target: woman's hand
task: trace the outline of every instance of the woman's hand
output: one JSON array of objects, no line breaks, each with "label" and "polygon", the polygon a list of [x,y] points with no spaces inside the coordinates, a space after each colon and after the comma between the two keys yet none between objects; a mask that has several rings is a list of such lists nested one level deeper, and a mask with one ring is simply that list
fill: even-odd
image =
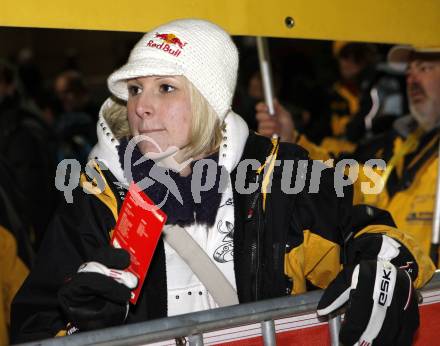
[{"label": "woman's hand", "polygon": [[298,135],[291,115],[277,100],[274,100],[275,115],[270,115],[266,103],[261,102],[256,105],[256,117],[258,124],[258,131],[262,136],[272,137],[275,133],[280,137],[281,141],[286,142],[295,143],[297,139]]},{"label": "woman's hand", "polygon": [[58,297],[61,307],[73,329],[82,331],[96,329],[118,325],[124,322],[128,312],[128,304],[131,294],[131,290],[137,286],[137,278],[130,272],[124,271],[130,264],[130,256],[124,249],[116,249],[109,246],[97,250],[92,262],[87,262],[80,266],[78,272],[68,279],[58,292]]},{"label": "woman's hand", "polygon": [[379,260],[377,261],[361,261],[357,266],[346,266],[338,275],[325,291],[318,305],[318,315],[326,315],[338,309],[344,304],[348,303],[339,337],[343,345],[357,345],[411,345],[415,333],[419,325],[419,315],[418,306],[410,275],[404,270],[396,267],[388,261]]}]

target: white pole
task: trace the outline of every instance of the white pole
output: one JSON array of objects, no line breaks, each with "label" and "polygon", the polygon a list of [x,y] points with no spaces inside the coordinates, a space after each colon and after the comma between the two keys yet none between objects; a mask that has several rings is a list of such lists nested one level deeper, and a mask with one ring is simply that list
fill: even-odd
[{"label": "white pole", "polygon": [[438,254],[440,239],[440,142],[439,140],[438,161],[437,177],[436,196],[433,218],[432,232],[431,247],[431,257],[437,268],[438,264]]},{"label": "white pole", "polygon": [[261,76],[263,84],[264,98],[265,96],[265,103],[267,104],[270,114],[273,115],[275,114],[273,100],[274,96],[272,74],[270,62],[270,58],[268,48],[267,38],[261,37],[256,37],[257,43],[257,47],[259,59]]},{"label": "white pole", "polygon": [[[261,37],[256,37],[257,43],[257,47],[259,59],[260,67],[260,71],[263,84],[263,89],[265,100],[266,105],[268,106],[269,114],[271,115],[275,115],[274,103],[273,100],[274,98],[273,83],[269,52],[267,38]],[[272,136],[273,139],[278,139],[278,134],[274,133]]]}]

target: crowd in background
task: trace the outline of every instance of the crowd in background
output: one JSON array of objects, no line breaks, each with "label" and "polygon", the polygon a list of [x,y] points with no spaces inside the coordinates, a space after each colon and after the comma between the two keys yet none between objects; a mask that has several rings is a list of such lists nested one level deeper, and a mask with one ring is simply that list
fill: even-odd
[{"label": "crowd in background", "polygon": [[[77,159],[83,167],[87,161],[88,154],[96,141],[96,124],[99,107],[105,95],[106,85],[102,83],[102,91],[90,90],[87,82],[92,77],[82,74],[80,67],[83,63],[71,57],[65,59],[64,68],[51,78],[44,76],[30,49],[22,49],[15,55],[0,58],[0,152],[2,163],[15,182],[10,187],[17,191],[13,194],[23,219],[31,225],[31,243],[37,248],[51,215],[61,199],[53,184],[57,165],[63,159]],[[373,134],[386,131],[397,117],[407,113],[404,72],[392,69],[384,62],[388,46],[361,43],[339,42],[316,42],[311,50],[298,39],[296,47],[286,40],[272,39],[270,43],[271,47],[275,96],[291,113],[297,129],[315,143],[323,145],[336,155],[340,152],[353,152],[355,144],[366,140]],[[251,129],[257,130],[255,105],[264,98],[255,42],[248,37],[235,39],[240,49],[241,61],[238,86],[233,105],[234,110],[244,118]],[[368,115],[372,121],[364,121]]]}]

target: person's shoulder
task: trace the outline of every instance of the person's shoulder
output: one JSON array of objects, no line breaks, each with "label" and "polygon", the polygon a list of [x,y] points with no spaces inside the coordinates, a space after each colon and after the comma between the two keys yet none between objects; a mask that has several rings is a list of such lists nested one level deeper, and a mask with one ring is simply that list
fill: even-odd
[{"label": "person's shoulder", "polygon": [[85,188],[84,184],[80,184],[72,190],[60,191],[62,201],[60,202],[48,230],[55,228],[55,232],[61,232],[70,234],[71,239],[79,239],[85,234],[93,234],[93,237],[97,236],[101,239],[106,239],[109,232],[114,226],[116,222],[115,212],[117,213],[116,203],[112,203],[112,199],[96,187],[95,191],[93,186]]},{"label": "person's shoulder", "polygon": [[401,136],[398,132],[393,129],[388,130],[388,131],[378,134],[359,144],[355,152],[353,153],[352,157],[362,163],[374,158],[381,158],[388,159],[393,149],[396,138],[401,138]]},{"label": "person's shoulder", "polygon": [[280,142],[279,147],[279,157],[282,158],[291,159],[308,160],[310,159],[309,154],[307,150],[301,146],[297,144],[284,142]]},{"label": "person's shoulder", "polygon": [[[248,139],[244,151],[247,156],[255,157],[264,153],[267,156],[272,151],[273,147],[277,145],[272,139],[261,135],[255,132],[250,131]],[[302,147],[296,144],[283,142],[278,143],[279,146],[277,154],[277,159],[308,159],[308,151]]]},{"label": "person's shoulder", "polygon": [[80,166],[78,162],[75,164],[70,161],[58,166],[56,180],[56,187],[61,194],[64,201],[62,208],[71,210],[76,209],[88,209],[94,206],[99,208],[109,203],[108,201],[113,201],[118,206],[114,183],[112,179],[115,179],[108,170],[102,163],[93,160],[89,161],[86,168]]}]

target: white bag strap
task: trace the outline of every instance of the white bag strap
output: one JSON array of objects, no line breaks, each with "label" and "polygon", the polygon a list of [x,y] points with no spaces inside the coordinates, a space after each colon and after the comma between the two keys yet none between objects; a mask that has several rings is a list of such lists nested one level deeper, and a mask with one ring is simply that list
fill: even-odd
[{"label": "white bag strap", "polygon": [[215,301],[220,307],[225,306],[234,305],[239,303],[237,293],[231,284],[220,270],[204,251],[186,231],[184,228],[176,225],[168,225],[164,227],[163,233],[167,242],[180,256],[184,260],[207,289]]}]

